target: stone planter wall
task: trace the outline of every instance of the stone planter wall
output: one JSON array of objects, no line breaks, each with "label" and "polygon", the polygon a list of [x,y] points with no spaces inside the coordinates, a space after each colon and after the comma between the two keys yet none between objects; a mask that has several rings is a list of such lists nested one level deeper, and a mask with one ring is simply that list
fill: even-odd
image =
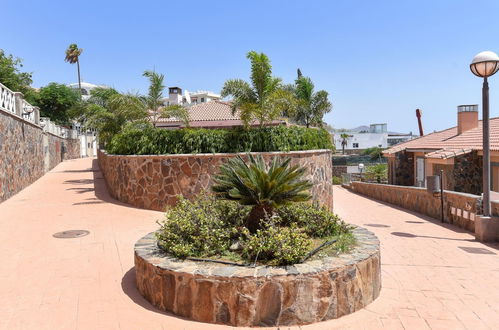
[{"label": "stone planter wall", "polygon": [[158,248],[153,233],[146,236],[135,244],[135,261],[136,281],[139,292],[150,302],[159,309],[175,313],[180,316],[204,322],[225,324],[235,326],[282,326],[306,324],[336,318],[356,311],[366,306],[378,297],[381,287],[379,242],[374,234],[362,228],[356,228],[354,233],[357,238],[358,244],[351,253],[284,267],[260,266],[256,267],[228,266],[221,264],[183,261],[166,256],[162,250]]},{"label": "stone planter wall", "polygon": [[[220,166],[238,154],[200,154],[129,156],[119,155],[111,155],[99,150],[98,158],[99,165],[107,184],[109,192],[114,198],[137,207],[155,210],[164,211],[167,206],[175,205],[179,194],[189,199],[204,191],[209,192],[213,175],[218,173]],[[292,159],[291,164],[304,166],[307,170],[307,177],[313,184],[311,191],[313,198],[321,204],[332,209],[333,203],[332,169],[331,150],[311,150],[309,151],[281,152],[251,153],[255,155],[262,155],[268,163],[275,157],[288,157]],[[243,159],[247,155],[242,153]]]},{"label": "stone planter wall", "polygon": [[[441,219],[441,202],[439,196],[435,196],[427,192],[426,188],[412,187],[370,183],[360,182],[352,182],[349,188],[358,193],[414,211],[424,214],[439,220]],[[480,196],[446,190],[444,193],[444,221],[455,225],[469,231],[474,232],[476,215],[480,211],[476,209],[479,202]]]}]

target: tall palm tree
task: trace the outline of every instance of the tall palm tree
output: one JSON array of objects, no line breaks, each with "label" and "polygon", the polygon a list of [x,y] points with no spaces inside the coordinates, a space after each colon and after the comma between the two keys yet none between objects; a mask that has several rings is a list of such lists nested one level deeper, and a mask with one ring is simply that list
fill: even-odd
[{"label": "tall palm tree", "polygon": [[319,126],[322,125],[324,115],[332,110],[332,105],[328,98],[328,92],[323,90],[314,93],[314,85],[310,78],[301,75],[295,82],[295,93],[298,100],[298,105],[295,118],[297,122],[304,124],[308,128],[311,124]]},{"label": "tall palm tree", "polygon": [[227,80],[224,85],[221,93],[222,97],[233,96],[232,110],[234,114],[239,108],[241,119],[246,127],[251,125],[256,120],[261,128],[284,113],[292,113],[296,105],[292,93],[282,88],[281,79],[272,76],[272,68],[269,58],[263,53],[258,53],[254,51],[249,51],[247,57],[251,63],[251,84],[241,79],[235,79]]},{"label": "tall palm tree", "polygon": [[71,64],[77,64],[78,80],[78,81],[80,96],[81,98],[81,83],[80,70],[79,57],[82,53],[84,49],[78,48],[77,44],[70,44],[66,50],[65,53],[65,61]]},{"label": "tall palm tree", "polygon": [[341,143],[342,147],[342,153],[345,154],[345,148],[348,142],[348,140],[350,136],[346,133],[342,133],[340,136],[341,140],[342,139]]},{"label": "tall palm tree", "polygon": [[147,95],[144,100],[148,110],[152,111],[152,122],[155,127],[160,114],[161,116],[160,109],[162,107],[163,91],[165,89],[164,82],[164,74],[159,74],[154,71],[146,70],[143,74],[143,76],[148,78],[150,83]]}]

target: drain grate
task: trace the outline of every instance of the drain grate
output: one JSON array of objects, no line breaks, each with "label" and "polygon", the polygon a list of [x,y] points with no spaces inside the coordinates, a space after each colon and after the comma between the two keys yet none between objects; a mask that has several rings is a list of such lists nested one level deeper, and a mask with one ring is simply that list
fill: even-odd
[{"label": "drain grate", "polygon": [[89,231],[85,230],[66,230],[68,231],[64,231],[53,234],[53,237],[58,238],[77,238],[85,236],[89,234]]},{"label": "drain grate", "polygon": [[469,247],[465,247],[459,246],[459,248],[469,253],[476,254],[493,254],[491,255],[497,254],[493,252],[484,248]]},{"label": "drain grate", "polygon": [[367,226],[373,227],[386,228],[390,227],[389,225],[377,224],[364,224]]}]

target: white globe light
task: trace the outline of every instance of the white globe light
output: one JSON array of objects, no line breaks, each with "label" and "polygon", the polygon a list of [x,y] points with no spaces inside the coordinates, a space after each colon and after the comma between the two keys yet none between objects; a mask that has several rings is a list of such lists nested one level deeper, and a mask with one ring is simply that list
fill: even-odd
[{"label": "white globe light", "polygon": [[479,77],[487,77],[491,76],[496,73],[499,69],[499,56],[495,53],[491,51],[485,51],[478,54],[474,57],[470,66],[472,73]]}]

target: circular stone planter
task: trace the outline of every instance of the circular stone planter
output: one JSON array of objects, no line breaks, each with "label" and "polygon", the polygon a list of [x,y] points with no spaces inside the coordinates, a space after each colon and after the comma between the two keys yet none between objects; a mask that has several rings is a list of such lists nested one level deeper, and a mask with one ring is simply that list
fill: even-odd
[{"label": "circular stone planter", "polygon": [[218,263],[195,262],[187,260],[180,260],[167,256],[158,246],[153,232],[138,241],[135,246],[135,259],[136,281],[139,292],[151,303],[158,308],[184,317],[203,322],[226,324],[234,326],[263,326],[298,325],[333,319],[356,311],[366,306],[379,296],[381,285],[379,242],[374,234],[363,228],[358,227],[353,230],[358,244],[350,253],[283,267],[259,266],[255,267],[229,266]]}]

